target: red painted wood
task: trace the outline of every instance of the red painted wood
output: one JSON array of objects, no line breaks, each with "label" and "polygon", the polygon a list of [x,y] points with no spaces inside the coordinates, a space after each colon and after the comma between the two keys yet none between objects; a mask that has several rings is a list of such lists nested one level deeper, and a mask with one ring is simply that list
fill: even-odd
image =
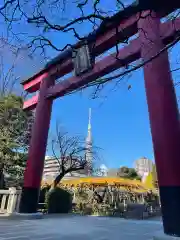
[{"label": "red painted wood", "polygon": [[[81,81],[81,78],[86,78],[87,74],[90,78],[89,73],[84,75],[80,78],[74,77],[70,79],[61,82],[48,91],[49,96],[52,96],[54,93],[54,98],[58,97],[59,96],[63,96],[67,91],[69,89],[74,90],[72,89],[77,89],[79,83],[76,85],[70,83],[76,81],[78,82]],[[169,43],[172,41],[178,30],[180,30],[180,18],[179,18],[174,21],[171,21],[161,24],[161,35],[165,44]],[[119,57],[120,55],[122,60],[123,56],[128,59],[124,60],[129,62],[128,63],[135,60],[134,56],[138,56],[140,54],[137,52],[132,51],[133,47],[133,46],[130,45],[133,43],[129,43],[129,45],[125,47],[125,49],[120,50]],[[97,70],[99,69],[98,65],[105,67],[109,68],[105,70],[108,72],[107,73],[111,72],[110,66],[108,66],[109,64],[109,58],[112,58],[112,56],[108,56],[99,62],[96,63],[95,68]],[[31,104],[31,100],[27,100],[29,101],[24,103],[24,109],[34,109],[36,106],[36,102],[32,98],[32,106]],[[113,70],[115,67],[116,69],[122,66],[122,63],[118,65],[116,62],[118,60],[114,59],[115,61],[110,63]],[[60,70],[57,65],[57,68],[55,68],[50,71],[54,70],[55,71],[49,74],[55,75],[56,73],[57,75]],[[97,73],[96,72],[96,76],[102,76],[106,73],[101,68],[101,72]],[[95,74],[93,69],[91,80],[87,80],[90,81],[95,80]],[[67,64],[67,69],[69,65],[67,63],[69,62],[65,62],[63,65]],[[62,69],[66,69],[64,65]],[[57,91],[59,91],[58,93],[57,95]],[[127,53],[124,52],[127,51]],[[82,84],[84,84],[83,81]],[[103,61],[102,63],[100,62]]]},{"label": "red painted wood", "polygon": [[24,90],[31,93],[36,91],[39,90],[40,84],[44,76],[45,78],[47,74],[50,76],[53,76],[53,78],[58,78],[59,76],[59,72],[61,72],[63,76],[64,75],[71,71],[72,71],[73,67],[72,62],[71,60],[67,60],[67,61],[61,64],[62,65],[57,65],[54,67],[50,69],[48,73],[47,72],[46,72],[34,79],[24,84],[23,85]]},{"label": "red painted wood", "polygon": [[[95,56],[96,56],[111,48],[116,44],[117,40],[116,34],[116,30],[117,29],[113,28],[102,36],[99,37],[96,41],[96,43],[94,48],[94,52]],[[137,32],[137,27],[135,27],[136,22],[136,16],[132,16],[132,17],[126,20],[122,21],[118,28],[119,33],[120,32],[124,31],[125,36],[131,36]],[[73,70],[73,65],[71,59],[67,59],[64,63],[60,65],[58,64],[50,69],[49,71],[49,75],[54,73],[57,74],[57,78],[58,78],[68,73]],[[43,77],[40,75],[29,81],[27,79],[27,82],[23,83],[24,90],[31,92],[37,91],[39,88],[41,80]],[[119,35],[123,38],[124,35],[122,33]]]},{"label": "red painted wood", "polygon": [[104,59],[96,63],[92,71],[86,73],[79,77],[74,76],[57,84],[53,87],[48,90],[47,93],[47,97],[50,97],[55,98],[60,97],[67,93],[68,91],[72,91],[103,76],[121,67],[126,63],[127,64],[138,59],[140,56],[140,48],[138,39],[134,39],[136,40],[132,40],[130,44],[126,47],[122,48],[119,52],[119,53],[116,59],[116,53],[104,58]]},{"label": "red painted wood", "polygon": [[34,90],[30,92],[34,92],[38,90],[40,86],[40,84],[43,79],[48,76],[48,73],[43,73],[43,74],[34,79],[26,84],[23,85],[24,90],[27,91],[32,88]]},{"label": "red painted wood", "polygon": [[[50,97],[56,98],[62,96],[68,92],[68,91],[72,91],[77,89],[82,86],[95,80],[98,78],[103,76],[123,66],[123,64],[124,63],[128,64],[129,63],[136,60],[140,57],[140,46],[139,41],[140,40],[136,39],[132,41],[127,46],[119,50],[118,59],[115,58],[116,54],[116,53],[113,54],[96,63],[93,70],[91,72],[87,73],[80,77],[72,77],[68,79],[63,81],[49,89],[48,92],[47,96]],[[161,26],[161,36],[165,43],[168,43],[171,39],[171,42],[173,38],[175,35],[177,30],[180,30],[180,18],[175,21],[164,23]],[[122,62],[119,60],[123,60],[123,62],[122,64]]]},{"label": "red painted wood", "polygon": [[[180,186],[180,175],[179,171],[180,167],[180,150],[179,146],[180,142],[180,135],[179,114],[176,97],[171,74],[167,51],[165,51],[158,57],[144,66],[145,85],[148,105],[150,121],[154,151],[155,159],[157,167],[158,180],[160,187],[165,186]],[[164,45],[160,37],[160,20],[154,16],[152,17],[152,12],[150,16],[139,21],[139,28],[144,31],[140,31],[141,47],[141,53],[142,59],[147,60],[158,53],[164,46]],[[145,31],[146,35],[143,35]]]},{"label": "red painted wood", "polygon": [[31,139],[28,158],[24,178],[24,187],[36,188],[40,188],[42,174],[44,165],[44,161],[46,149],[47,140],[51,114],[52,104],[52,100],[48,99],[46,99],[46,92],[48,88],[54,84],[54,80],[50,78],[44,78],[41,83],[38,102],[36,110],[35,119],[33,126]]},{"label": "red painted wood", "polygon": [[[105,34],[97,38],[95,46],[95,55],[97,56],[102,53],[113,47],[118,42],[120,42],[127,39],[128,36],[131,36],[137,33],[137,17],[135,16],[133,16],[130,18],[120,22],[119,26],[117,26],[117,30],[114,28],[110,30]],[[117,31],[118,29],[119,39],[117,39],[117,38]]]},{"label": "red painted wood", "polygon": [[24,102],[23,107],[24,110],[32,110],[36,107],[38,100],[38,94],[29,99]]},{"label": "red painted wood", "polygon": [[[116,28],[111,29],[106,33],[102,35],[97,37],[95,45],[94,52],[95,56],[97,56],[107,50],[113,47],[117,42],[118,41],[119,42],[123,41],[125,35],[126,39],[130,37],[136,33],[137,33],[138,29],[137,28],[137,16],[133,16],[120,22],[120,24],[118,27],[119,34],[119,38],[117,40],[116,32]],[[29,79],[23,83],[24,87],[26,84],[26,88],[25,90],[29,92],[34,92],[38,90],[40,85],[40,81],[39,76],[50,71],[55,72],[56,72],[56,78],[62,77],[64,75],[72,71],[73,67],[71,59],[67,59],[63,64],[55,64],[57,65],[50,68],[45,71],[43,70],[38,73],[33,77]],[[170,9],[158,14],[162,17],[163,17],[170,13],[170,12],[174,11],[173,5],[177,4],[176,3],[176,0],[172,0],[172,5]],[[58,72],[55,70],[59,68]],[[30,84],[29,86],[29,82],[33,82]],[[35,79],[38,78],[38,80]]]}]

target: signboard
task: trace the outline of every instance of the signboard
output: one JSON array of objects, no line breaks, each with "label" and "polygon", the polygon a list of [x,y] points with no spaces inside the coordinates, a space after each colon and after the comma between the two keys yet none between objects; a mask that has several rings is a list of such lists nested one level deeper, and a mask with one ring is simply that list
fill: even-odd
[{"label": "signboard", "polygon": [[74,49],[72,52],[72,59],[74,66],[74,71],[76,76],[79,76],[88,71],[92,69],[93,68],[94,60],[91,55],[90,53],[89,46],[86,44],[77,49]]}]

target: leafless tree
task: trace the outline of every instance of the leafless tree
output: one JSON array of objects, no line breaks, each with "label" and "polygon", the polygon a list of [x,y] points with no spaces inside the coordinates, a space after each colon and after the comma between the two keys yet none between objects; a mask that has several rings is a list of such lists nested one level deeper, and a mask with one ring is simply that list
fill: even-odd
[{"label": "leafless tree", "polygon": [[[35,51],[40,48],[44,53],[49,47],[57,51],[62,51],[69,47],[72,47],[72,42],[68,42],[63,48],[60,42],[53,43],[51,36],[52,31],[58,39],[63,34],[69,36],[73,36],[77,39],[82,41],[87,39],[87,35],[83,34],[88,34],[93,30],[99,28],[102,30],[107,27],[108,24],[113,24],[118,21],[119,22],[132,15],[142,11],[144,9],[157,10],[161,8],[163,3],[164,3],[163,7],[166,9],[171,6],[169,2],[165,3],[161,0],[155,1],[145,1],[140,0],[130,5],[128,0],[112,0],[110,6],[103,0],[96,0],[92,2],[88,0],[79,0],[75,1],[61,0],[52,0],[48,1],[44,0],[35,0],[31,1],[21,0],[9,0],[4,2],[0,7],[0,13],[7,24],[8,32],[12,38],[12,35],[20,44],[23,42],[27,44],[29,48],[31,48]],[[35,31],[30,31],[29,35],[25,30],[24,33],[20,27],[17,30],[17,26],[26,27],[27,31],[30,25],[34,26]],[[179,11],[178,11],[170,15],[170,18],[173,19],[179,16]],[[128,43],[128,36],[124,35],[122,43]],[[86,32],[82,31],[83,28],[88,29]],[[121,32],[117,32],[117,39],[120,33]],[[112,18],[113,14],[117,17]],[[138,17],[142,17],[140,13]]]},{"label": "leafless tree", "polygon": [[3,56],[0,56],[0,96],[4,96],[8,95],[13,92],[18,90],[19,86],[17,86],[19,83],[19,77],[16,76],[14,71],[15,67],[15,62],[8,68],[10,69],[5,70],[5,67],[4,60]]},{"label": "leafless tree", "polygon": [[[86,40],[89,33],[95,30],[105,31],[108,25],[112,25],[140,12],[137,22],[142,18],[141,12],[148,9],[157,11],[163,7],[165,11],[170,7],[173,13],[165,17],[168,19],[174,20],[178,17],[180,13],[178,1],[173,1],[173,5],[170,1],[157,0],[147,1],[142,0],[136,1],[132,4],[128,6],[129,2],[128,0],[112,0],[109,5],[106,0],[97,0],[93,1],[85,0],[79,0],[75,1],[67,0],[34,0],[30,1],[22,0],[7,0],[0,7],[0,13],[7,25],[8,34],[13,40],[12,42],[16,45],[20,45],[20,47],[24,44],[27,48],[31,50],[31,53],[38,52],[49,59],[50,55],[49,48],[55,51],[54,53],[63,51],[68,48],[73,48],[74,41],[77,40],[82,42]],[[155,58],[164,51],[174,46],[180,39],[179,33],[176,38],[156,55],[144,62],[138,61],[123,68],[119,71],[117,71],[111,76],[99,79],[84,87],[95,86],[95,95],[104,88],[104,86],[110,81],[115,79],[117,84],[121,83],[125,76],[130,76],[128,75],[137,70]],[[129,44],[130,39],[123,30],[117,30],[117,39],[116,50],[118,53],[119,44]],[[65,37],[69,42],[63,46],[60,40],[56,41],[55,38],[60,39]],[[121,34],[123,40],[119,41],[119,34]],[[128,85],[128,90],[132,87]]]},{"label": "leafless tree", "polygon": [[[17,70],[19,67],[19,60],[21,53],[20,54],[17,47],[12,46],[9,39],[2,37],[0,37],[0,97],[4,97],[11,94],[15,94],[22,97],[25,97],[24,93],[23,95],[23,90],[20,84],[21,80]],[[28,60],[24,58],[24,61]]]},{"label": "leafless tree", "polygon": [[64,131],[57,123],[56,130],[56,138],[54,138],[51,142],[53,156],[58,164],[59,173],[56,178],[55,178],[53,183],[53,187],[56,187],[65,175],[69,173],[76,172],[87,174],[92,172],[92,165],[93,163],[89,161],[88,156],[89,152],[92,156],[92,161],[96,160],[98,156],[96,147],[90,146],[91,145],[86,146],[85,142],[81,137],[77,136],[70,136],[68,132]]}]

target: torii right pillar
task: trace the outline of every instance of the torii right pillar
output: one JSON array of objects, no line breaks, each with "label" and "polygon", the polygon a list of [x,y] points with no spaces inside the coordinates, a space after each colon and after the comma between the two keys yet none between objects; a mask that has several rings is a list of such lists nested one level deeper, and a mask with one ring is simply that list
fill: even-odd
[{"label": "torii right pillar", "polygon": [[180,127],[179,114],[176,97],[171,74],[168,56],[168,52],[166,50],[162,51],[165,47],[160,36],[160,20],[154,12],[146,11],[141,14],[138,21],[139,37],[141,41],[141,54],[142,60],[147,61],[158,55],[158,56],[145,64],[144,69],[145,87],[146,91],[149,114],[155,159],[157,171],[160,193],[164,231],[164,233],[172,236],[176,236],[180,237]]}]

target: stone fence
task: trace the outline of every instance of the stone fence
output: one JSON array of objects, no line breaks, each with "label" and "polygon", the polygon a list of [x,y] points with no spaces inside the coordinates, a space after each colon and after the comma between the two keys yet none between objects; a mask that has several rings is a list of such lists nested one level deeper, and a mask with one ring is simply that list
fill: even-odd
[{"label": "stone fence", "polygon": [[9,190],[0,190],[0,214],[11,214],[19,211],[19,206],[21,194],[21,190],[16,190],[16,188],[9,188]]}]

